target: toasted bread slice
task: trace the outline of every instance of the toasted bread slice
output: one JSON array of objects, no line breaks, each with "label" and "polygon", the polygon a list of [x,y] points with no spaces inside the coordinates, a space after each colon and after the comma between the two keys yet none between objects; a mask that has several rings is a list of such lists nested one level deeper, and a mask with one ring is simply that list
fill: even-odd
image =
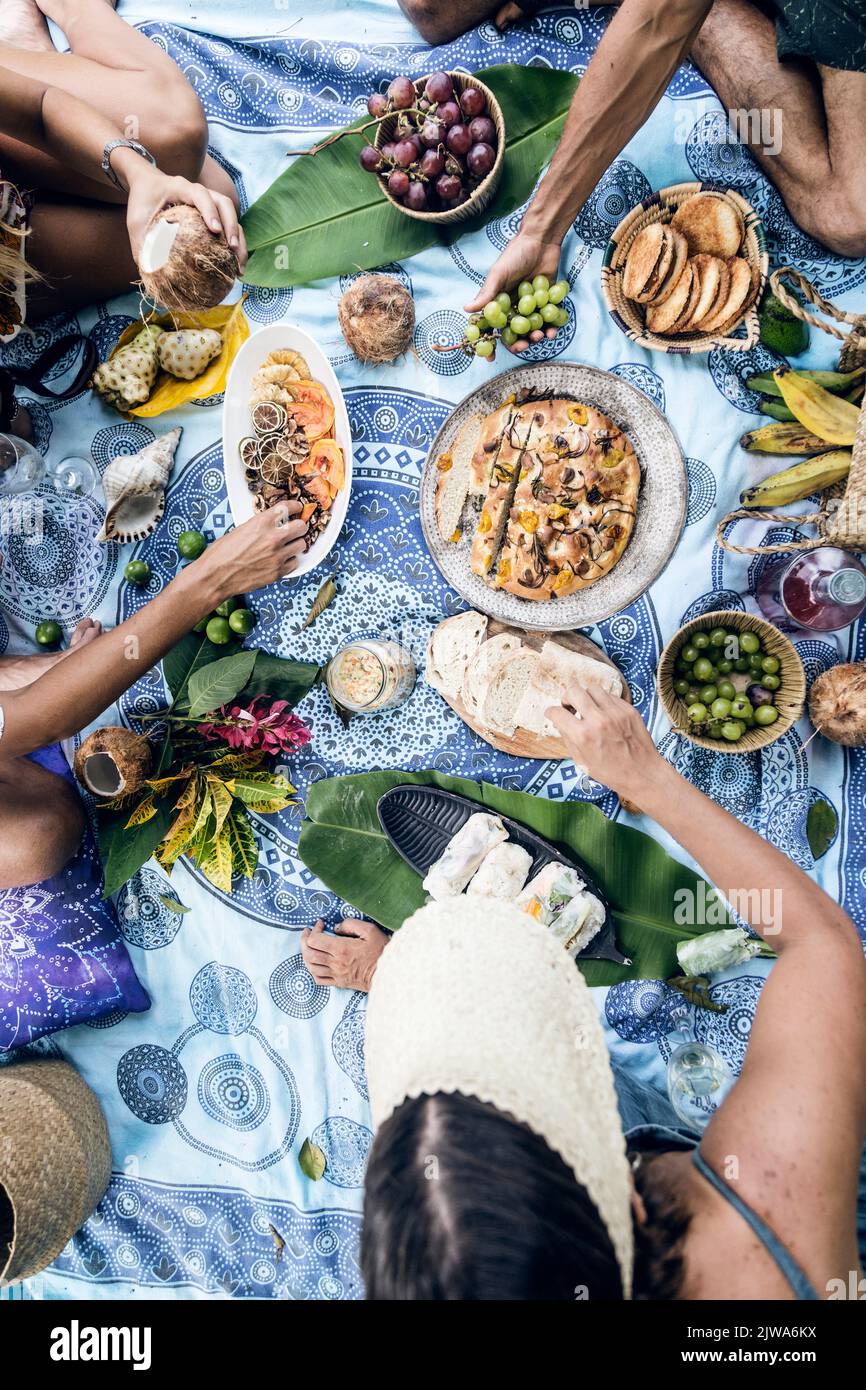
[{"label": "toasted bread slice", "polygon": [[679,334],[690,330],[690,326],[701,292],[701,269],[691,257],[688,264],[692,274],[692,280],[689,294],[683,309],[669,331],[673,334]]},{"label": "toasted bread slice", "polygon": [[730,273],[730,284],[727,297],[714,314],[708,316],[700,323],[700,330],[704,332],[716,333],[725,325],[734,325],[742,317],[743,307],[753,291],[753,281],[751,265],[741,257],[730,257],[727,261],[727,267]]},{"label": "toasted bread slice", "polygon": [[722,271],[727,269],[721,258],[704,253],[700,253],[690,259],[694,269],[699,275],[700,291],[689,321],[680,331],[695,331],[700,322],[719,301],[719,289],[722,278]]},{"label": "toasted bread slice", "polygon": [[651,283],[664,248],[665,241],[663,224],[656,222],[643,227],[633,241],[627,256],[622,279],[622,288],[625,296],[641,303],[646,296],[647,286]]},{"label": "toasted bread slice", "polygon": [[715,258],[719,263],[719,280],[715,299],[701,318],[695,317],[693,324],[693,330],[703,332],[705,323],[715,316],[727,300],[730,288],[731,274],[726,260]]},{"label": "toasted bread slice", "polygon": [[647,307],[646,324],[648,331],[665,336],[673,331],[674,325],[683,313],[691,296],[694,277],[691,265],[687,260],[680,277],[672,291],[661,304],[652,304]]},{"label": "toasted bread slice", "polygon": [[691,254],[703,253],[729,257],[737,253],[742,243],[744,232],[744,223],[738,208],[720,192],[709,191],[695,194],[680,205],[673,217],[671,224],[686,236]]},{"label": "toasted bread slice", "polygon": [[723,323],[717,331],[722,335],[730,333],[741,321],[757,297],[760,283],[760,274],[758,268],[750,264],[749,266],[752,282],[751,287],[744,301],[731,318]]},{"label": "toasted bread slice", "polygon": [[661,224],[663,244],[657,265],[638,302],[649,302],[654,298],[669,272],[673,263],[677,235],[667,224]]},{"label": "toasted bread slice", "polygon": [[438,474],[435,495],[435,511],[438,530],[443,540],[452,541],[459,539],[460,520],[469,491],[471,463],[483,420],[482,415],[473,415],[460,427],[448,451],[437,460]]},{"label": "toasted bread slice", "polygon": [[656,306],[662,304],[673,292],[684,270],[689,254],[688,242],[682,234],[671,227],[669,231],[674,243],[670,265],[666,274],[660,281],[651,298],[646,302]]}]

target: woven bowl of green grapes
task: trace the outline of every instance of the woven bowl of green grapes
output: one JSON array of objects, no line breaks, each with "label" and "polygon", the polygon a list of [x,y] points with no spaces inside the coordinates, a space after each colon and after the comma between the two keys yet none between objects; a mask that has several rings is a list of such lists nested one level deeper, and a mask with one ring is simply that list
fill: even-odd
[{"label": "woven bowl of green grapes", "polygon": [[658,693],[674,729],[695,744],[720,753],[740,754],[756,752],[780,739],[803,714],[806,690],[805,671],[794,646],[772,623],[746,612],[720,610],[706,613],[684,625],[663,649],[656,676]]}]

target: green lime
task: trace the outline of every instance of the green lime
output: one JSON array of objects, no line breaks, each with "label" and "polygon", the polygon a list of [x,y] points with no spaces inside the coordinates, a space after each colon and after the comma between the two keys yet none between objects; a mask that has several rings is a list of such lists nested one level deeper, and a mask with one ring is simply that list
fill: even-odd
[{"label": "green lime", "polygon": [[177,541],[177,548],[183,559],[194,560],[202,554],[207,545],[206,537],[199,530],[188,530],[181,533]]},{"label": "green lime", "polygon": [[58,644],[62,638],[62,628],[56,620],[43,620],[37,626],[35,632],[35,638],[38,644],[45,646],[52,646]]},{"label": "green lime", "polygon": [[760,329],[760,342],[772,350],[784,356],[797,356],[804,352],[809,344],[809,326],[789,311],[773,293],[766,292],[759,311]]},{"label": "green lime", "polygon": [[233,633],[245,636],[251,632],[256,624],[256,617],[251,611],[243,607],[238,607],[228,617],[229,626]]},{"label": "green lime", "polygon": [[222,645],[228,643],[232,638],[232,631],[228,620],[220,616],[215,616],[208,621],[206,627],[206,633],[209,640],[216,645]]},{"label": "green lime", "polygon": [[232,613],[241,606],[241,599],[234,597],[225,600],[218,605],[214,611],[216,615],[228,618]]},{"label": "green lime", "polygon": [[124,572],[125,578],[131,583],[143,586],[147,584],[151,577],[151,570],[149,564],[142,560],[130,560],[126,566]]}]

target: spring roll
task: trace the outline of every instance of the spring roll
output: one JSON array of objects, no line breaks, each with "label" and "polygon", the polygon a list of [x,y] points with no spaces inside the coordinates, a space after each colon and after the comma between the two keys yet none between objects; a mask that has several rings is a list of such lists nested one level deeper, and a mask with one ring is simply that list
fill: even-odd
[{"label": "spring roll", "polygon": [[532,862],[530,854],[520,846],[512,842],[504,842],[494,846],[487,854],[468,885],[467,893],[471,895],[482,895],[512,901],[518,896],[526,881]]},{"label": "spring roll", "polygon": [[477,813],[470,816],[449,842],[440,858],[432,865],[423,881],[423,887],[434,900],[441,901],[461,894],[490,850],[507,839],[507,833],[499,817],[486,813]]},{"label": "spring roll", "polygon": [[547,865],[528,883],[516,900],[516,905],[547,926],[551,925],[568,902],[582,891],[585,885],[576,870],[570,866],[555,862]]}]

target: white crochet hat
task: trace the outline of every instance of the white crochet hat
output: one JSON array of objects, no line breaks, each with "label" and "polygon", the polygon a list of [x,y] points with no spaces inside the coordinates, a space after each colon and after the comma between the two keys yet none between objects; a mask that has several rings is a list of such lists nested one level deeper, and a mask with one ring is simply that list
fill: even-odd
[{"label": "white crochet hat", "polygon": [[561,1156],[595,1204],[616,1251],[626,1298],[631,1294],[633,1251],[630,1171],[606,1046],[591,995],[575,964],[541,924],[508,903],[496,899],[463,897],[422,907],[395,934],[379,962],[370,992],[366,1025],[366,1070],[374,1124],[379,1127],[407,1098],[455,1092],[486,1102],[524,1123]]}]

